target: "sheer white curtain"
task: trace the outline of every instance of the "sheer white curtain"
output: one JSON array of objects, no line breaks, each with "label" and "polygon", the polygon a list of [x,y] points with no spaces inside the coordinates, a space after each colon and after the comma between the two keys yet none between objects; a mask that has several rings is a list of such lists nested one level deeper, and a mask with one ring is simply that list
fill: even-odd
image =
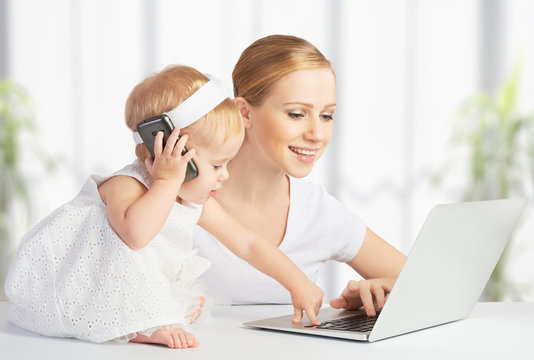
[{"label": "sheer white curtain", "polygon": [[[183,63],[214,74],[231,84],[231,71],[242,50],[255,39],[273,33],[291,34],[308,39],[333,61],[338,81],[338,110],[335,117],[335,135],[329,149],[310,176],[310,180],[321,182],[344,203],[368,222],[369,226],[403,252],[408,251],[430,207],[437,202],[458,201],[458,189],[434,189],[425,174],[437,167],[446,156],[453,115],[463,99],[479,91],[481,84],[481,69],[485,69],[499,81],[513,63],[516,52],[521,50],[525,59],[523,92],[527,108],[533,109],[532,88],[534,3],[527,0],[498,1],[470,0],[403,0],[358,1],[302,0],[215,0],[183,1],[161,0],[51,0],[44,2],[33,0],[3,1],[9,21],[4,55],[8,75],[25,86],[35,101],[41,142],[48,153],[57,158],[60,168],[54,175],[45,175],[29,162],[24,167],[31,181],[37,219],[74,196],[87,176],[92,173],[107,174],[133,159],[131,135],[123,123],[123,108],[130,89],[145,76],[171,63]],[[344,266],[331,265],[320,280],[329,297],[334,296],[355,273]],[[483,39],[485,17],[488,13],[500,21],[494,31],[497,39]],[[530,257],[518,259],[516,269],[531,282],[534,277],[523,263],[533,258],[531,245]],[[498,45],[490,60],[481,55],[481,45]],[[487,8],[489,3],[499,6]]]}]

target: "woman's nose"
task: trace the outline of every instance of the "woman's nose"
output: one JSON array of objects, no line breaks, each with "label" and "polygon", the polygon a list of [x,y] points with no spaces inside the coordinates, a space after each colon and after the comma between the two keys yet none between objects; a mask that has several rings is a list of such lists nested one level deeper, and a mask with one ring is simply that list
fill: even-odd
[{"label": "woman's nose", "polygon": [[324,139],[326,134],[326,130],[325,128],[326,124],[318,117],[312,117],[314,118],[310,119],[309,126],[309,130],[308,128],[307,134],[310,140],[319,141],[323,140]]}]

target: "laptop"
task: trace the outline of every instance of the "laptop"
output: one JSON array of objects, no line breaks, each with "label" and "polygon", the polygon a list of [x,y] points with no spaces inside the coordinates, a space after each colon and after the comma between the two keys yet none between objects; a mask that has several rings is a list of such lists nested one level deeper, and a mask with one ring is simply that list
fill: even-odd
[{"label": "laptop", "polygon": [[463,319],[468,316],[479,299],[491,274],[501,255],[527,203],[527,199],[519,198],[436,205],[430,212],[425,221],[396,282],[381,312],[375,317],[367,317],[362,309],[351,311],[328,308],[322,308],[317,318],[321,321],[321,326],[314,326],[305,321],[299,324],[291,323],[292,315],[283,316],[244,323],[243,325],[250,327],[339,338],[371,342]]}]

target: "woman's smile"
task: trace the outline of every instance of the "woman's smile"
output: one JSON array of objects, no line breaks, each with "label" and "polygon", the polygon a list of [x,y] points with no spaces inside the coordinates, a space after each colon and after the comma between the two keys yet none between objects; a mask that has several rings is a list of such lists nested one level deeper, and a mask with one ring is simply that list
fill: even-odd
[{"label": "woman's smile", "polygon": [[289,150],[292,152],[296,159],[302,162],[307,164],[312,163],[316,160],[316,155],[319,149],[317,149],[306,147],[302,147],[288,146]]}]

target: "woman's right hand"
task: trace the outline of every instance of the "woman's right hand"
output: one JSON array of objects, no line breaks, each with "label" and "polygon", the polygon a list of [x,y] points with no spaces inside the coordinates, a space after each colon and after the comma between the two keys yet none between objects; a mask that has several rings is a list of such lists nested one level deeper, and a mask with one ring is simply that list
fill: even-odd
[{"label": "woman's right hand", "polygon": [[330,305],[334,308],[340,309],[351,310],[359,308],[363,306],[368,316],[376,316],[375,301],[379,311],[383,308],[388,295],[391,291],[396,280],[396,278],[393,277],[389,278],[385,278],[362,280],[358,281],[352,280],[349,281],[346,287],[338,297],[330,301]]},{"label": "woman's right hand", "polygon": [[195,154],[195,149],[189,149],[186,153],[182,155],[182,151],[184,148],[188,139],[188,135],[179,136],[180,129],[175,128],[169,136],[163,149],[163,132],[158,132],[155,138],[154,149],[155,159],[149,157],[144,161],[151,176],[156,180],[161,180],[175,182],[180,186],[183,182],[186,174],[187,164]]},{"label": "woman's right hand", "polygon": [[305,312],[308,318],[313,325],[319,325],[322,323],[316,318],[322,305],[323,298],[324,294],[321,288],[309,280],[290,292],[294,310],[294,314],[292,322],[297,323],[302,321],[303,317],[303,311]]}]

